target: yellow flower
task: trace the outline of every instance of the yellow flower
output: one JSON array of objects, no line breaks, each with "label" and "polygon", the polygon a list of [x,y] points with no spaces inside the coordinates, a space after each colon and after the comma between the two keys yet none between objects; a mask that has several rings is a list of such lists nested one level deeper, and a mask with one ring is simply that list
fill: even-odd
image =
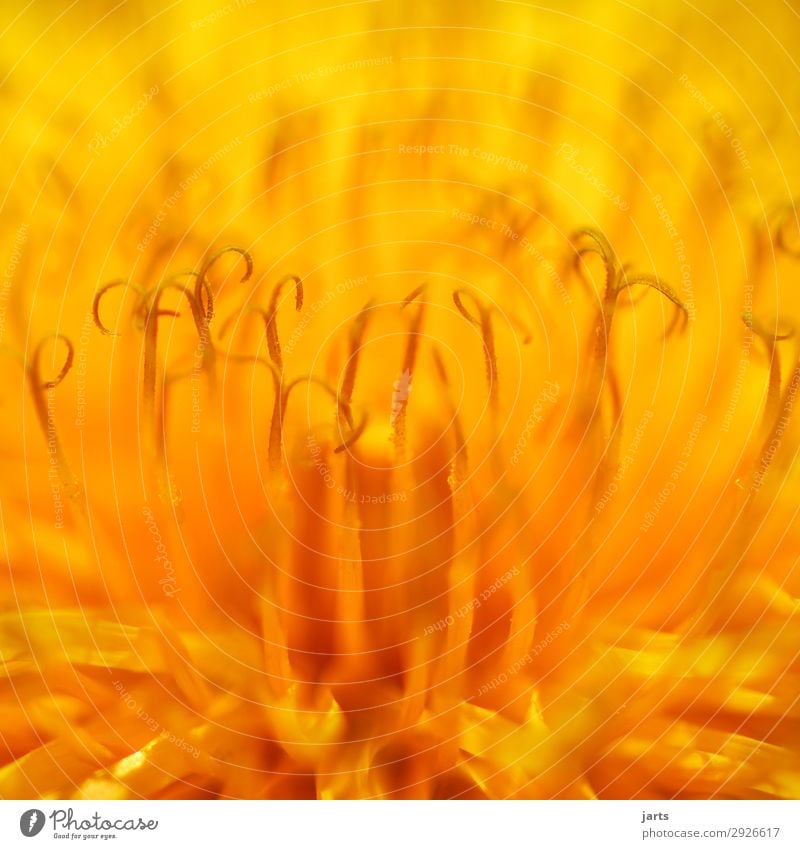
[{"label": "yellow flower", "polygon": [[432,4],[420,10],[399,2],[277,9],[261,3],[137,3],[52,10],[20,3],[0,38],[4,181],[0,339],[3,345],[0,638],[0,798],[376,798],[796,798],[800,793],[797,523],[797,266],[800,248],[794,198],[799,178],[796,16],[785,4],[661,8],[647,4]]}]

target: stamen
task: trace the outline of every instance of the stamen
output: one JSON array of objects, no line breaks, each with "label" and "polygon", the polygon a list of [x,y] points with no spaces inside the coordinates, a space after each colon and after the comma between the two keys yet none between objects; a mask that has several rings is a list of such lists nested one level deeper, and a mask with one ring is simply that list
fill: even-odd
[{"label": "stamen", "polygon": [[274,471],[279,470],[282,456],[282,434],[283,424],[290,394],[295,387],[301,383],[312,383],[321,387],[337,402],[337,407],[351,431],[346,440],[336,449],[337,453],[345,449],[361,435],[366,425],[366,416],[358,429],[354,428],[350,404],[343,402],[333,387],[326,381],[313,375],[306,375],[295,379],[281,389],[279,396],[274,407],[270,431],[269,454],[270,468]]},{"label": "stamen", "polygon": [[[411,319],[408,330],[406,345],[401,371],[410,386],[413,375],[419,347],[420,332],[426,307],[425,301],[419,301],[418,308]],[[408,403],[408,392],[398,396],[392,415],[393,438],[398,454],[402,454],[405,444],[405,422]],[[401,306],[401,310],[418,299],[426,291],[426,284],[423,284],[410,293],[404,300]]]},{"label": "stamen", "polygon": [[[224,339],[230,327],[234,321],[240,317],[240,312],[234,312],[225,319],[220,326],[218,335],[220,340]],[[253,306],[249,306],[244,309],[244,313],[255,312],[266,318],[266,314],[264,310],[258,307]],[[249,361],[255,361],[255,358],[254,358]]]},{"label": "stamen", "polygon": [[173,383],[193,376],[194,370],[164,374],[162,393],[162,402],[156,415],[155,430],[157,437],[157,484],[159,496],[162,501],[171,505],[175,513],[176,521],[181,524],[184,518],[184,512],[182,506],[182,493],[180,489],[173,481],[170,472],[166,452],[167,414],[169,403],[169,394]]},{"label": "stamen", "polygon": [[512,314],[504,314],[504,316],[511,326],[521,338],[522,345],[527,345],[531,343],[533,338],[533,331],[528,327],[518,318]]},{"label": "stamen", "polygon": [[[188,302],[202,348],[202,362],[201,371],[206,371],[213,381],[216,356],[208,331],[210,316],[189,288],[189,283],[181,284],[175,281],[182,277],[196,277],[195,292],[202,292],[203,278],[197,272],[186,270],[172,275],[160,284],[144,294],[138,308],[144,327],[143,380],[143,417],[145,429],[152,434],[149,448],[154,463],[156,488],[160,499],[175,508],[177,520],[182,521],[180,510],[181,495],[179,489],[173,484],[169,473],[165,442],[166,436],[163,410],[167,402],[167,386],[175,379],[165,375],[162,394],[162,403],[157,416],[155,404],[157,373],[157,354],[158,318],[163,316],[180,317],[178,310],[160,310],[160,300],[166,289],[174,289],[184,295]],[[207,288],[210,306],[210,289]],[[196,373],[193,366],[191,374]]]},{"label": "stamen", "polygon": [[654,289],[662,294],[676,306],[680,315],[682,314],[688,321],[688,312],[686,307],[677,295],[669,285],[656,275],[642,273],[631,276],[625,275],[619,284],[618,291],[619,292],[637,285],[641,285]]},{"label": "stamen", "polygon": [[451,462],[450,474],[447,480],[454,492],[468,477],[468,452],[466,440],[457,410],[449,394],[450,385],[446,369],[438,347],[434,346],[432,352],[437,375],[447,391],[445,395],[448,401],[456,446],[455,453]]},{"label": "stamen", "polygon": [[368,423],[368,417],[366,413],[364,413],[359,423],[352,430],[350,435],[333,450],[335,454],[341,453],[354,445],[364,432]]},{"label": "stamen", "polygon": [[[201,365],[199,371],[207,373],[213,386],[215,382],[216,351],[210,336],[210,322],[213,317],[213,306],[210,288],[200,273],[189,270],[185,270],[171,275],[160,285],[160,289],[172,288],[183,293],[187,298],[198,335],[198,341],[201,348]],[[181,277],[196,277],[195,291],[192,295],[186,286],[182,286],[174,282]],[[208,301],[208,308],[204,309],[202,303],[202,292],[205,287],[207,293]],[[162,311],[161,315],[170,315],[174,317],[180,317],[180,313],[173,311]]]},{"label": "stamen", "polygon": [[246,266],[246,270],[239,282],[245,282],[252,277],[254,267],[253,260],[248,251],[240,247],[231,245],[222,248],[208,258],[201,268],[195,288],[195,299],[202,310],[202,296],[205,291],[208,302],[204,311],[208,322],[213,316],[213,298],[211,288],[207,278],[207,274],[220,257],[230,252],[239,253],[244,259]]},{"label": "stamen", "polygon": [[[41,341],[34,351],[32,363],[32,375],[42,389],[50,389],[54,388],[62,382],[72,367],[74,360],[74,347],[70,339],[62,334],[53,334],[52,336],[46,337]],[[40,378],[40,374],[39,361],[42,349],[48,341],[57,341],[62,340],[67,346],[67,355],[64,364],[59,372],[53,379],[42,382]]]},{"label": "stamen", "polygon": [[[456,307],[459,311],[469,322],[478,327],[482,337],[484,351],[487,379],[490,396],[490,404],[494,410],[498,406],[499,392],[495,344],[491,322],[492,308],[484,305],[475,294],[464,288],[453,291],[453,299]],[[462,295],[468,295],[472,300],[477,313],[477,317],[468,311],[462,302]]]},{"label": "stamen", "polygon": [[[620,264],[609,242],[602,233],[592,228],[581,228],[572,237],[574,241],[586,237],[592,242],[577,250],[575,262],[579,276],[583,281],[587,282],[583,276],[582,261],[585,254],[596,254],[601,257],[605,271],[605,285],[601,300],[601,307],[594,331],[595,335],[594,352],[595,360],[603,366],[607,355],[608,342],[616,306],[619,281],[626,269]],[[593,382],[602,381],[602,371],[595,368]]]},{"label": "stamen", "polygon": [[[623,306],[633,307],[640,303],[648,295],[646,288],[642,288],[636,292],[634,292],[629,288],[627,295],[627,300],[622,302]],[[630,267],[630,266],[625,265],[622,270],[623,274],[626,274]]]},{"label": "stamen", "polygon": [[408,305],[414,301],[427,290],[427,283],[420,285],[409,294],[404,299],[402,303],[401,309]]},{"label": "stamen", "polygon": [[774,241],[777,248],[793,258],[800,258],[800,221],[798,221],[798,210],[794,203],[788,203],[778,211],[778,220],[774,235]]},{"label": "stamen", "polygon": [[[77,477],[73,474],[57,433],[53,416],[49,415],[47,400],[44,390],[52,390],[61,383],[71,369],[74,359],[74,347],[70,339],[62,334],[54,334],[41,340],[34,350],[31,362],[26,368],[35,409],[50,452],[68,497],[74,499],[79,495],[81,487]],[[67,355],[62,367],[55,377],[49,380],[42,380],[40,362],[43,349],[48,342],[61,340],[67,347]]]},{"label": "stamen", "polygon": [[[213,316],[213,308],[211,291],[209,286],[200,273],[188,269],[171,274],[158,288],[172,288],[182,292],[186,292],[193,319],[199,335],[207,328],[210,320]],[[182,277],[191,277],[196,279],[195,291],[190,297],[186,286],[181,286],[175,282]],[[202,301],[202,293],[205,289],[210,305],[204,309]]]},{"label": "stamen", "polygon": [[283,372],[283,362],[278,334],[276,314],[279,304],[280,295],[285,285],[289,282],[294,282],[296,290],[296,311],[298,312],[302,309],[303,301],[303,286],[300,278],[290,274],[281,279],[274,287],[266,314],[266,331],[268,347],[271,358],[279,370]]},{"label": "stamen", "polygon": [[623,400],[618,378],[613,369],[607,364],[610,334],[620,292],[629,292],[636,286],[657,290],[677,307],[676,315],[666,329],[665,338],[673,332],[681,319],[688,321],[688,311],[681,300],[668,284],[655,275],[643,273],[630,275],[630,265],[620,263],[609,242],[603,234],[590,228],[578,230],[573,239],[588,238],[591,242],[578,250],[576,260],[578,272],[582,280],[582,257],[590,253],[597,254],[602,260],[605,270],[605,286],[594,330],[593,361],[586,379],[586,387],[583,393],[585,406],[580,415],[581,424],[587,414],[591,421],[600,415],[600,397],[606,385],[611,393],[612,414],[614,423],[608,436],[597,446],[599,453],[594,480],[594,488],[598,494],[606,489],[610,476],[616,472],[620,447]]},{"label": "stamen", "polygon": [[125,280],[116,280],[101,287],[96,293],[93,302],[92,313],[94,322],[103,335],[116,336],[120,336],[121,334],[106,327],[100,318],[99,311],[100,302],[105,294],[112,289],[120,286],[131,289],[139,295],[140,302],[146,298],[146,292],[140,287]]},{"label": "stamen", "polygon": [[[184,295],[189,303],[192,311],[193,317],[197,318],[197,305],[193,295],[186,287],[174,282],[175,278],[188,274],[194,275],[194,272],[182,272],[171,277],[148,292],[142,306],[145,310],[145,336],[143,370],[143,402],[146,421],[152,425],[154,421],[155,392],[157,368],[157,352],[158,318],[166,316],[175,317],[180,317],[180,313],[173,310],[160,310],[159,305],[162,296],[167,289],[175,289]],[[152,302],[147,306],[151,298]]]},{"label": "stamen", "polygon": [[[290,280],[295,282],[296,288],[296,309],[301,310],[303,302],[303,291],[301,279],[293,275],[288,275],[279,282],[273,291],[269,308],[265,310],[257,305],[249,305],[245,307],[244,312],[258,314],[264,322],[266,338],[271,359],[277,369],[282,373],[283,365],[281,350],[277,330],[276,314],[280,292],[283,286]],[[220,329],[220,339],[224,338],[233,321],[241,315],[233,312],[223,323]]]},{"label": "stamen", "polygon": [[[594,253],[601,257],[605,270],[605,290],[602,296],[600,310],[596,321],[594,333],[594,366],[589,373],[587,390],[584,394],[589,403],[593,404],[604,382],[610,333],[620,293],[638,286],[657,290],[676,306],[677,314],[667,327],[665,337],[670,335],[678,326],[679,321],[688,322],[688,311],[682,301],[669,285],[655,275],[643,273],[629,275],[629,264],[621,265],[604,234],[591,228],[583,228],[574,234],[573,239],[588,238],[592,243],[577,249],[576,266],[582,279],[581,260],[586,253]],[[616,409],[621,409],[621,397],[612,398]],[[617,389],[612,385],[612,394]]]},{"label": "stamen", "polygon": [[269,369],[272,376],[275,393],[276,405],[281,397],[281,376],[276,367],[272,362],[263,357],[257,355],[237,354],[231,354],[226,358],[234,363],[247,364],[259,364]]},{"label": "stamen", "polygon": [[688,324],[689,317],[688,310],[675,292],[669,285],[656,275],[641,273],[629,277],[625,273],[618,286],[617,294],[630,289],[634,286],[641,286],[654,289],[662,294],[676,306],[676,312],[667,327],[664,334],[665,339],[672,335],[676,330],[681,331],[685,329]]},{"label": "stamen", "polygon": [[[268,455],[271,471],[277,471],[280,467],[282,451],[282,436],[281,429],[282,417],[280,411],[283,395],[282,376],[273,362],[257,355],[235,354],[230,354],[227,359],[236,363],[248,364],[261,364],[270,370],[273,378],[274,393],[275,397],[271,424],[270,429]],[[225,326],[230,323],[232,316],[226,321]]]},{"label": "stamen", "polygon": [[[374,307],[374,300],[370,300],[364,305],[351,326],[349,336],[349,355],[344,375],[337,399],[337,415],[341,426],[344,410],[349,411],[353,393],[361,348],[371,312]],[[352,426],[352,422],[348,423]]]},{"label": "stamen", "polygon": [[[184,291],[189,301],[201,348],[201,365],[200,370],[208,375],[212,388],[216,386],[216,351],[210,334],[210,324],[214,316],[214,298],[212,289],[207,275],[215,263],[224,255],[231,252],[239,253],[244,259],[246,268],[240,282],[245,282],[252,276],[254,267],[251,255],[243,248],[235,246],[225,246],[209,257],[201,267],[200,272],[186,271],[171,276],[168,280],[172,281],[181,276],[190,276],[196,278],[193,297],[189,297],[188,292]],[[167,282],[164,287],[174,285]],[[205,306],[203,302],[204,295],[206,301]]]},{"label": "stamen", "polygon": [[791,421],[800,384],[800,361],[798,361],[784,390],[780,408],[776,414],[774,422],[764,442],[759,463],[753,474],[753,488],[758,490],[778,448],[783,440],[783,436]]},{"label": "stamen", "polygon": [[232,313],[223,323],[220,328],[219,335],[220,339],[224,338],[233,322],[239,318],[242,314],[254,314],[260,316],[264,322],[265,332],[268,338],[269,332],[269,326],[271,319],[270,315],[267,310],[256,305],[247,305],[241,313]]},{"label": "stamen", "polygon": [[624,270],[621,266],[608,240],[601,232],[591,228],[581,228],[573,234],[572,240],[576,241],[582,237],[587,237],[594,243],[580,248],[577,252],[575,262],[576,268],[581,274],[581,260],[586,253],[593,253],[600,256],[604,264],[606,276],[605,283],[605,294],[608,295],[609,291],[615,289],[617,281]]},{"label": "stamen", "polygon": [[665,340],[677,333],[679,334],[683,332],[688,325],[688,312],[681,310],[675,310],[669,324],[665,330],[663,337]]},{"label": "stamen", "polygon": [[780,357],[777,342],[786,340],[794,336],[794,329],[790,329],[787,333],[781,334],[769,331],[755,320],[751,312],[746,312],[742,314],[743,323],[759,338],[764,342],[769,360],[770,369],[767,398],[764,414],[764,422],[766,426],[774,420],[777,414],[780,402],[781,374]]},{"label": "stamen", "polygon": [[[766,434],[763,439],[758,461],[754,465],[749,476],[749,487],[741,486],[740,503],[728,540],[713,559],[712,568],[706,580],[710,586],[706,596],[712,599],[719,599],[722,592],[728,590],[743,561],[742,553],[747,549],[760,522],[753,514],[753,507],[767,472],[780,448],[792,419],[800,383],[800,360],[798,360],[780,397],[780,371],[778,367],[777,402],[768,401],[771,421],[767,420],[767,410],[764,423]],[[686,623],[683,631],[689,636],[706,633],[713,623],[715,606],[709,605]],[[757,324],[750,313],[746,312],[742,317],[746,325],[769,346],[792,336],[794,331],[783,334],[772,333]],[[775,378],[771,372],[770,382],[774,385]]]},{"label": "stamen", "polygon": [[258,355],[238,354],[229,354],[227,360],[243,364],[259,364],[264,366],[269,369],[273,377],[274,382],[276,389],[280,382],[280,374],[274,364],[270,361]]},{"label": "stamen", "polygon": [[623,403],[622,394],[617,373],[612,368],[609,373],[609,384],[613,407],[614,421],[619,422],[622,414],[622,409]]},{"label": "stamen", "polygon": [[[199,273],[190,270],[186,270],[172,275],[162,284],[160,288],[173,288],[184,293],[189,303],[198,335],[198,341],[201,348],[201,363],[199,371],[206,373],[213,389],[216,385],[216,350],[211,339],[210,324],[214,316],[213,307],[213,296],[204,272]],[[194,294],[190,295],[186,287],[181,287],[173,281],[185,276],[196,278]],[[208,303],[205,309],[202,300],[203,291],[206,292]],[[174,313],[174,317],[178,317],[180,313]]]},{"label": "stamen", "polygon": [[156,477],[156,487],[160,499],[177,508],[179,503],[178,490],[170,483],[164,441],[166,435],[162,432],[160,417],[156,417],[155,404],[157,373],[157,355],[158,319],[165,316],[179,317],[180,313],[174,310],[160,310],[160,300],[166,289],[174,289],[184,295],[189,303],[199,334],[206,318],[201,312],[192,292],[188,288],[188,284],[180,284],[174,281],[181,276],[196,276],[194,272],[183,271],[172,276],[148,292],[142,302],[141,308],[144,313],[144,342],[143,365],[142,414],[145,432],[149,433],[149,448]]}]

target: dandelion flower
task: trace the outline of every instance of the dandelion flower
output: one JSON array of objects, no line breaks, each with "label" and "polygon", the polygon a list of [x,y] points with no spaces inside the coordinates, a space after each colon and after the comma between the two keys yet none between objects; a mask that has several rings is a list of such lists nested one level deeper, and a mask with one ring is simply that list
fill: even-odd
[{"label": "dandelion flower", "polygon": [[8,9],[1,39],[3,133],[0,328],[3,343],[0,636],[0,798],[797,798],[800,793],[798,497],[798,231],[797,13],[786,4],[685,5],[516,3],[324,5],[139,3],[72,6],[55,18],[40,4]]}]

